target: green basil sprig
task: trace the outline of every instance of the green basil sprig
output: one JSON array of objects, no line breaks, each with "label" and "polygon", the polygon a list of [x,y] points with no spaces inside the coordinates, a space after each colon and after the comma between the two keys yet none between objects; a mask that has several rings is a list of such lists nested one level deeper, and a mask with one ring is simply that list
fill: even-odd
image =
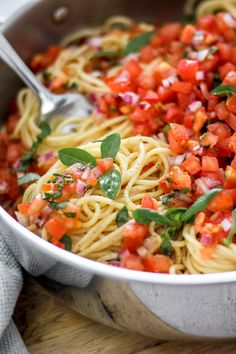
[{"label": "green basil sprig", "polygon": [[128,210],[126,206],[124,206],[117,214],[116,219],[116,223],[118,227],[119,227],[123,225],[129,221],[129,217]]},{"label": "green basil sprig", "polygon": [[233,237],[236,233],[236,209],[234,209],[232,213],[232,218],[233,220],[232,227],[227,238],[223,241],[224,245],[228,246],[232,243]]},{"label": "green basil sprig", "polygon": [[214,95],[224,95],[228,96],[231,95],[236,94],[236,87],[235,87],[231,85],[226,84],[222,84],[218,86],[211,91],[211,94]]},{"label": "green basil sprig", "polygon": [[99,179],[100,187],[104,194],[106,196],[109,198],[114,199],[117,195],[120,190],[122,180],[120,172],[118,170],[114,170],[102,175]]},{"label": "green basil sprig", "polygon": [[72,247],[72,243],[71,239],[68,235],[64,235],[60,241],[61,241],[64,246],[64,249],[68,251],[71,251]]},{"label": "green basil sprig", "polygon": [[59,149],[58,155],[60,160],[64,165],[69,166],[70,166],[76,163],[89,164],[93,167],[97,166],[96,165],[96,158],[86,151],[82,149],[76,148],[64,148],[60,150]]},{"label": "green basil sprig", "polygon": [[100,52],[99,52],[93,55],[93,58],[92,56],[91,60],[102,59],[111,59],[120,57],[120,52],[116,51],[118,52],[112,51],[102,51]]},{"label": "green basil sprig", "polygon": [[41,131],[37,137],[36,140],[31,147],[30,150],[25,153],[20,160],[21,164],[20,167],[17,168],[17,171],[25,171],[29,168],[31,163],[35,160],[34,155],[36,152],[38,148],[47,137],[47,136],[51,134],[52,131],[50,126],[47,122],[43,121],[44,122],[40,123],[39,127],[41,130]]},{"label": "green basil sprig", "polygon": [[113,158],[113,160],[114,160],[120,148],[121,140],[120,134],[118,134],[116,133],[106,137],[102,142],[101,147],[101,157],[104,158]]},{"label": "green basil sprig", "polygon": [[163,214],[159,214],[159,213],[153,210],[144,208],[140,208],[142,209],[137,209],[133,212],[133,216],[135,221],[141,224],[145,224],[149,225],[153,221],[163,226],[166,226],[171,225],[171,221]]},{"label": "green basil sprig", "polygon": [[123,52],[123,56],[126,56],[132,53],[134,53],[138,52],[145,46],[149,44],[151,39],[154,34],[154,31],[148,31],[150,32],[145,32],[133,38],[126,47]]},{"label": "green basil sprig", "polygon": [[69,201],[65,201],[58,203],[54,201],[50,201],[48,205],[53,209],[58,210],[63,209],[67,206],[68,202]]},{"label": "green basil sprig", "polygon": [[18,178],[18,185],[21,186],[28,183],[36,181],[40,179],[40,175],[36,173],[29,173],[24,176]]}]

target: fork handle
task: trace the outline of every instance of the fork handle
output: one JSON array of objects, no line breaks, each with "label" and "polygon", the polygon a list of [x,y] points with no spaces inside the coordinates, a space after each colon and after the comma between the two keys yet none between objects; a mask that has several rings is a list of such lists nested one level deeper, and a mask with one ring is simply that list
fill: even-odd
[{"label": "fork handle", "polygon": [[40,98],[43,97],[41,96],[47,97],[49,93],[46,88],[42,85],[33,73],[27,66],[17,53],[13,48],[8,41],[0,31],[0,56],[3,61],[24,81],[27,86],[31,88],[34,93]]}]

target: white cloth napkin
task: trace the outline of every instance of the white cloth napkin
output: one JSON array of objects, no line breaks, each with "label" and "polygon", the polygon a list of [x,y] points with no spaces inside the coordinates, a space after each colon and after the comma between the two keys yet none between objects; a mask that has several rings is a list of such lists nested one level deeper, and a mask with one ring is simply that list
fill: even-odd
[{"label": "white cloth napkin", "polygon": [[0,231],[0,354],[27,354],[28,352],[11,318],[14,311],[14,309],[17,299],[22,287],[23,281],[21,268],[15,259],[13,255],[6,244]]}]

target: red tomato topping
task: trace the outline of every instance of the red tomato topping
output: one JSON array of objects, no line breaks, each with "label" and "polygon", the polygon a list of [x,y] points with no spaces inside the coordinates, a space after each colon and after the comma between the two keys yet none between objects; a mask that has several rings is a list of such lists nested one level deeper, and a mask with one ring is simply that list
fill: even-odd
[{"label": "red tomato topping", "polygon": [[172,263],[170,258],[166,256],[162,255],[157,255],[153,256],[149,256],[143,259],[143,264],[145,268],[145,271],[159,273],[168,273]]},{"label": "red tomato topping", "polygon": [[135,222],[129,222],[124,226],[123,233],[124,240],[123,241],[122,247],[129,250],[132,253],[136,252],[137,248],[140,247],[143,242],[143,241],[148,235],[149,231],[147,226],[145,225],[139,224]]}]

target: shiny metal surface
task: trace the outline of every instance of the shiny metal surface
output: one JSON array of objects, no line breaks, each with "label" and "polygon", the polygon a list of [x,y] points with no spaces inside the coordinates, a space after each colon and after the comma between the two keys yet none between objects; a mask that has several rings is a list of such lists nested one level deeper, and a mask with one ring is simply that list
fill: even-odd
[{"label": "shiny metal surface", "polygon": [[89,116],[92,110],[92,107],[84,96],[80,94],[71,93],[61,94],[53,94],[48,91],[40,82],[16,52],[9,42],[6,39],[2,33],[0,33],[0,56],[3,61],[15,72],[34,93],[38,97],[40,106],[39,111],[38,121],[48,121],[56,116],[63,116],[64,118],[73,116],[76,117],[84,117]]},{"label": "shiny metal surface", "polygon": [[[197,340],[236,339],[236,272],[216,274],[186,276],[155,274],[127,270],[96,263],[69,253],[58,248],[48,243],[26,230],[8,215],[4,210],[0,208],[0,222],[3,235],[12,252],[25,269],[34,276],[40,276],[39,281],[50,290],[65,301],[71,307],[89,317],[113,327],[138,333],[160,339]],[[147,0],[143,2],[119,0],[84,1],[80,0],[70,0],[66,1],[69,11],[68,17],[58,24],[52,15],[57,7],[63,5],[61,0],[42,0],[29,6],[5,26],[4,33],[24,59],[28,60],[34,52],[45,48],[50,44],[59,41],[62,36],[67,34],[79,26],[97,23],[112,14],[126,14],[139,18],[147,19],[151,17],[158,20],[170,20],[180,15],[184,1],[177,0],[164,2]],[[10,99],[14,96],[17,90],[17,78],[1,63],[0,68],[0,76],[1,112],[5,112]]]}]

